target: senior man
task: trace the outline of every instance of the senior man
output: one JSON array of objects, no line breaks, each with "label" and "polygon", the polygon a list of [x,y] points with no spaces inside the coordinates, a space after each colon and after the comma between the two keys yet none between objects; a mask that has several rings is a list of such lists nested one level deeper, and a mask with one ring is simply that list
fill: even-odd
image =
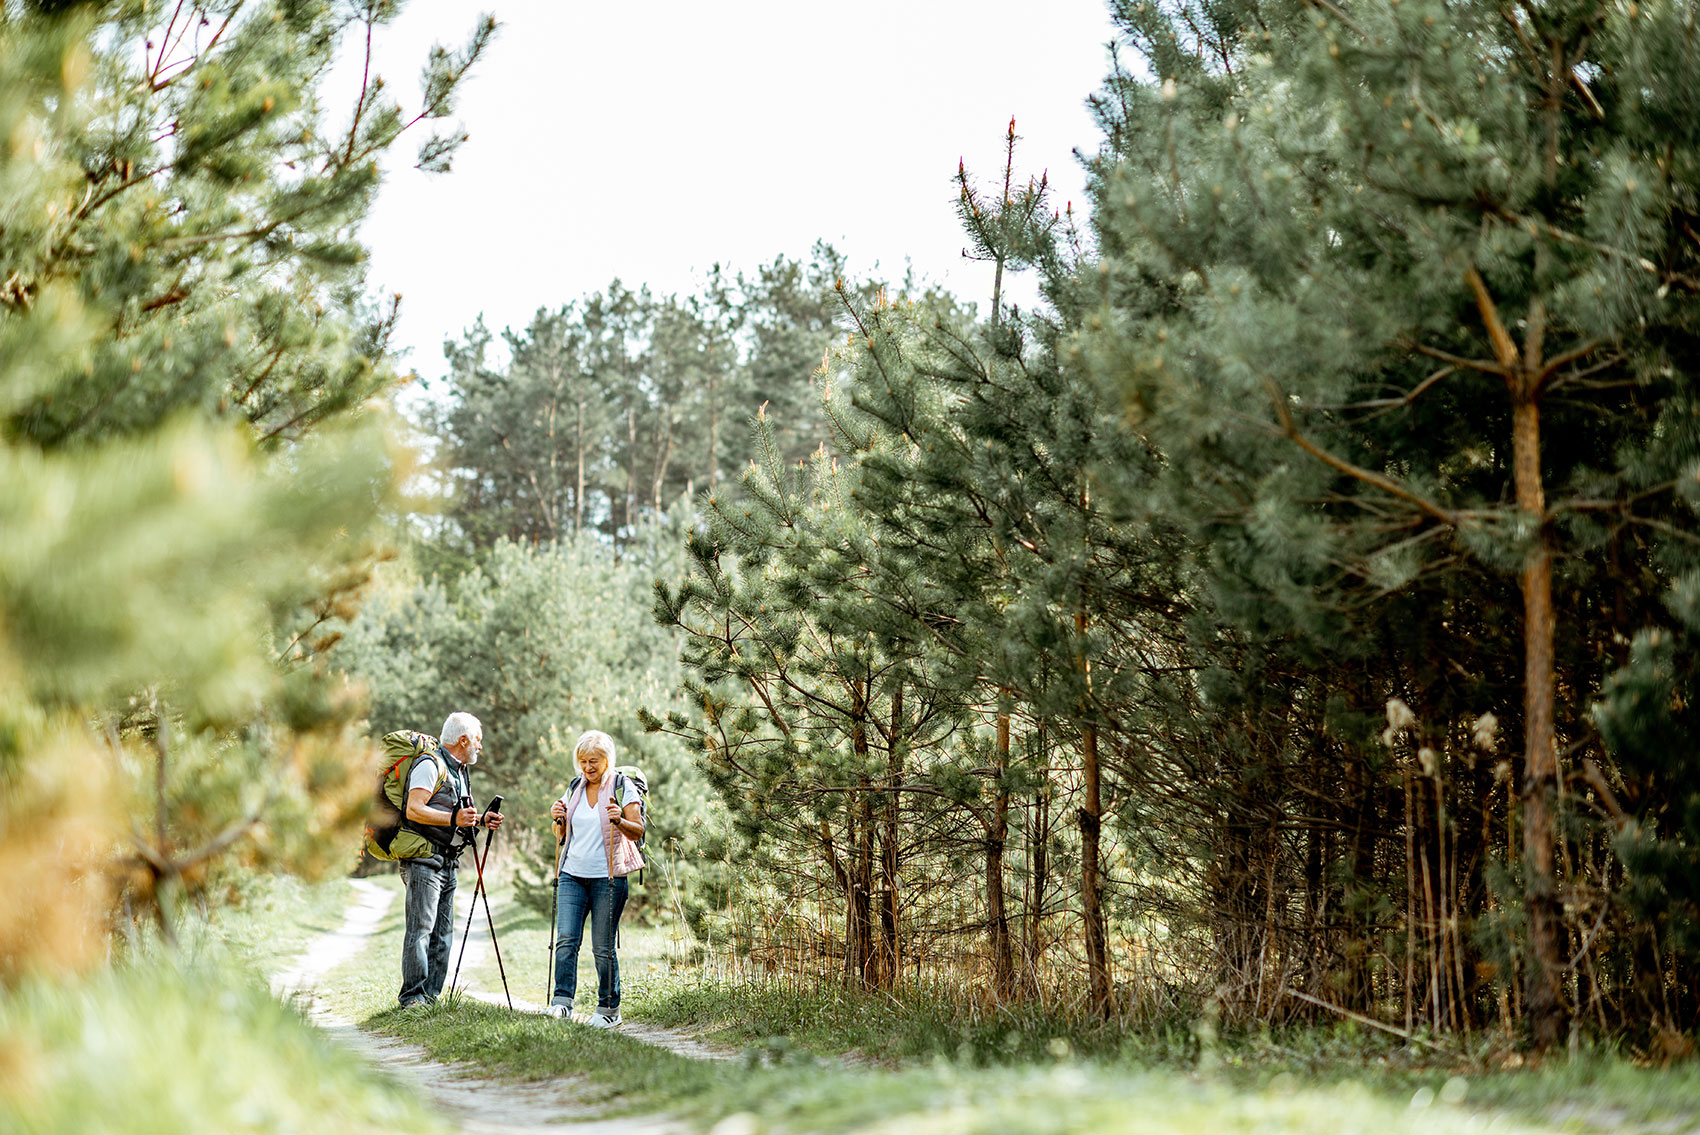
[{"label": "senior man", "polygon": [[470,774],[482,751],[482,725],[473,714],[458,711],[450,714],[441,729],[439,745],[416,756],[410,768],[403,826],[425,838],[434,848],[430,857],[402,860],[399,867],[406,893],[400,1004],[404,1007],[436,1001],[446,983],[453,927],[456,867],[461,850],[474,838],[476,826],[498,827],[504,817],[493,811],[480,816],[475,807],[461,805],[471,799]]}]

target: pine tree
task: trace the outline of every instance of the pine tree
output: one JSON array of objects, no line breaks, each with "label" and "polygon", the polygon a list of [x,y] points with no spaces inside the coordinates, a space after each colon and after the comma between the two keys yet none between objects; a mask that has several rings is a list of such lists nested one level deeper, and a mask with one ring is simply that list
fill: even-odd
[{"label": "pine tree", "polygon": [[1222,551],[1237,542],[1245,582],[1286,611],[1298,634],[1368,644],[1402,593],[1456,586],[1491,593],[1498,572],[1515,577],[1521,596],[1522,869],[1527,926],[1525,1005],[1534,1044],[1546,1048],[1563,1038],[1561,924],[1556,863],[1560,743],[1587,744],[1576,691],[1601,680],[1597,662],[1564,672],[1566,659],[1586,653],[1588,628],[1567,646],[1558,636],[1555,588],[1584,612],[1626,581],[1611,562],[1656,555],[1674,487],[1649,480],[1631,444],[1689,400],[1685,377],[1666,362],[1691,323],[1692,257],[1680,235],[1692,204],[1682,176],[1689,142],[1648,109],[1686,100],[1692,79],[1688,12],[1573,4],[1543,9],[1393,2],[1322,9],[1212,11],[1210,39],[1235,44],[1220,58],[1184,49],[1184,13],[1130,3],[1121,14],[1159,77],[1149,84],[1122,77],[1102,105],[1110,144],[1095,170],[1101,309],[1086,321],[1083,349],[1136,405],[1139,426],[1177,470],[1176,517]]},{"label": "pine tree", "polygon": [[1158,533],[1110,512],[1094,484],[1106,467],[1134,479],[1152,456],[1121,428],[1113,405],[1081,372],[1061,369],[1061,322],[1001,310],[1002,271],[1038,265],[1061,314],[1069,310],[1076,249],[1064,217],[1050,210],[1043,178],[1014,186],[1014,124],[1010,124],[1001,191],[992,200],[975,190],[961,171],[960,215],[978,255],[997,264],[991,322],[978,326],[939,300],[855,307],[859,339],[846,355],[850,399],[830,402],[842,449],[858,458],[857,503],[877,538],[878,562],[869,564],[889,616],[940,655],[930,672],[987,712],[992,798],[985,812],[986,906],[994,974],[1003,992],[1014,984],[1001,880],[1011,792],[1049,791],[1011,745],[1012,719],[1024,718],[1030,737],[1071,737],[1080,755],[1080,892],[1091,1004],[1102,1015],[1112,1010],[1102,821],[1117,796],[1122,816],[1131,819],[1128,777],[1107,775],[1099,746],[1123,766],[1162,652],[1161,627],[1183,614],[1175,571],[1180,561]]},{"label": "pine tree", "polygon": [[[422,106],[409,120],[373,76],[349,119],[331,126],[314,91],[347,22],[326,7],[267,3],[247,9],[191,4],[164,11],[123,5],[12,5],[0,20],[0,126],[10,141],[0,161],[10,220],[0,228],[0,438],[7,540],[0,558],[0,763],[8,840],[34,882],[17,922],[50,926],[67,889],[98,898],[97,877],[114,875],[170,929],[170,901],[226,858],[324,867],[359,808],[364,750],[353,733],[360,702],[322,668],[323,619],[346,608],[381,539],[379,508],[391,499],[398,473],[374,397],[396,381],[386,350],[389,316],[364,310],[357,228],[378,183],[376,159],[416,123],[451,114],[454,89],[487,43],[495,25],[484,20],[462,53],[436,51],[426,65]],[[87,960],[101,923],[96,910],[6,952],[6,969]],[[51,860],[27,852],[45,814],[86,835],[90,855]],[[455,147],[452,132],[426,141],[420,161],[442,167]],[[384,23],[394,4],[357,5],[354,26]]]},{"label": "pine tree", "polygon": [[910,756],[943,750],[962,721],[956,692],[927,679],[924,658],[910,635],[885,633],[868,621],[868,609],[882,601],[878,575],[862,567],[875,553],[860,510],[850,500],[852,487],[824,449],[805,465],[790,465],[771,421],[762,413],[753,425],[761,458],[745,472],[737,495],[716,491],[705,498],[707,528],[690,537],[691,573],[679,588],[657,583],[656,619],[682,631],[687,695],[703,716],[648,720],[651,728],[680,732],[705,753],[706,770],[743,837],[789,847],[788,863],[820,864],[844,902],[845,980],[869,988],[890,989],[905,958],[901,932],[905,796],[927,777]]}]

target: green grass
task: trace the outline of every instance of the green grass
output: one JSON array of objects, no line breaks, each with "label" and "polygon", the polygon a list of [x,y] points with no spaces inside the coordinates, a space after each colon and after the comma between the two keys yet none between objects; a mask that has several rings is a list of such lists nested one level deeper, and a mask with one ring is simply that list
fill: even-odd
[{"label": "green grass", "polygon": [[[585,1100],[616,1111],[665,1110],[705,1126],[734,1114],[745,1114],[752,1130],[777,1132],[934,1131],[971,1133],[1281,1131],[1302,1135],[1359,1131],[1383,1135],[1452,1132],[1485,1125],[1485,1117],[1441,1077],[1435,1089],[1408,1091],[1406,1085],[1376,1085],[1367,1078],[1329,1083],[1307,1082],[1289,1073],[1270,1075],[1261,1085],[1228,1075],[1194,1075],[1115,1062],[1060,1059],[996,1066],[966,1066],[942,1060],[895,1069],[855,1070],[824,1063],[793,1048],[772,1067],[699,1063],[624,1037],[466,1001],[424,1010],[385,1010],[369,1020],[372,1026],[419,1044],[439,1059],[469,1062],[492,1074],[520,1079],[576,1077],[586,1084]],[[1548,1123],[1498,1113],[1492,1129],[1510,1133],[1550,1130]],[[1598,1129],[1577,1121],[1570,1130]]]},{"label": "green grass", "polygon": [[[517,903],[508,887],[494,887],[490,904],[509,989],[515,997],[534,1004],[546,1003],[552,984],[551,937],[547,913],[540,914]],[[675,978],[679,953],[669,928],[626,924],[620,928],[618,952],[621,973],[622,1009],[642,1003]],[[594,1007],[598,987],[588,928],[579,955],[577,1001],[584,1008]],[[502,980],[494,950],[487,950],[481,964],[467,972],[480,990],[501,993]],[[470,896],[472,875],[463,871],[462,888]],[[486,915],[481,902],[475,916],[479,926],[484,928]],[[457,941],[467,922],[464,910],[455,931]]]},{"label": "green grass", "polygon": [[382,920],[354,957],[321,977],[318,982],[317,1003],[344,1018],[357,1022],[395,1005],[400,982],[400,947],[403,924],[403,888],[398,876],[382,875],[366,880],[392,892],[394,896]]},{"label": "green grass", "polygon": [[[1354,1028],[1237,1036],[1203,1048],[1189,1026],[1126,1034],[1034,1013],[973,1009],[940,997],[873,998],[778,984],[715,984],[673,963],[680,953],[667,930],[628,928],[621,943],[628,1017],[704,1030],[749,1049],[742,1062],[700,1063],[638,1040],[465,999],[423,1010],[395,1009],[402,915],[398,879],[376,880],[397,894],[386,919],[355,958],[326,976],[321,1001],[338,1013],[421,1046],[433,1056],[514,1080],[573,1079],[577,1096],[605,1114],[662,1110],[705,1128],[734,1115],[748,1132],[895,1132],[925,1129],[932,1135],[1081,1131],[1423,1135],[1490,1129],[1507,1132],[1686,1131],[1700,1111],[1700,1065],[1650,1071],[1606,1052],[1549,1060],[1542,1068],[1484,1072],[1477,1057],[1438,1058]],[[8,1132],[210,1130],[439,1131],[443,1124],[271,998],[255,975],[287,964],[314,936],[337,926],[354,895],[343,881],[307,887],[286,879],[246,883],[241,904],[183,935],[187,944],[174,953],[144,942],[127,961],[77,983],[28,982],[0,994],[0,1129]],[[540,1001],[546,989],[548,926],[499,888],[492,901],[509,981],[526,1001]],[[875,1053],[883,1064],[857,1068],[820,1056],[849,1050]],[[493,954],[471,976],[484,990],[501,988]],[[587,950],[581,960],[581,990],[595,987]]]},{"label": "green grass", "polygon": [[249,880],[241,904],[207,922],[193,921],[179,928],[182,945],[171,950],[145,935],[122,950],[120,961],[75,981],[30,980],[0,991],[0,1131],[25,1133],[93,1132],[144,1135],[162,1131],[262,1132],[328,1129],[352,1132],[441,1132],[445,1125],[384,1077],[351,1058],[296,1012],[273,999],[260,974],[283,964],[320,931],[339,922],[349,894],[346,880],[307,888],[291,880]]},{"label": "green grass", "polygon": [[964,1004],[933,992],[907,990],[897,997],[859,993],[835,984],[808,986],[783,982],[718,983],[689,971],[661,975],[628,997],[632,1013],[656,1024],[707,1032],[725,1043],[767,1045],[777,1037],[820,1055],[854,1053],[887,1065],[941,1057],[965,1064],[993,1064],[1052,1059],[1059,1048],[1078,1057],[1124,1055],[1135,1046],[1142,1063],[1192,1065],[1198,1048],[1188,1022],[1132,1033],[1089,1020],[1063,1018],[1035,1012]]},{"label": "green grass", "polygon": [[258,875],[241,878],[231,883],[229,904],[219,909],[204,926],[191,926],[190,933],[199,940],[217,941],[227,953],[253,972],[266,976],[286,966],[320,935],[338,927],[354,895],[346,878],[337,877],[310,884],[288,875]]},{"label": "green grass", "polygon": [[1634,1124],[1658,1131],[1700,1113],[1700,1065],[1693,1062],[1666,1070],[1641,1067],[1615,1053],[1592,1051],[1549,1059],[1539,1067],[1505,1069],[1506,1047],[1497,1039],[1480,1042],[1475,1050],[1441,1054],[1351,1025],[1297,1028],[1282,1033],[1250,1032],[1201,1045],[1196,1030],[1182,1022],[1130,1031],[1032,1011],[1010,1012],[907,991],[898,998],[854,993],[833,985],[816,988],[769,982],[715,983],[698,974],[680,974],[653,984],[632,1002],[632,1014],[660,1024],[703,1030],[727,1042],[794,1045],[816,1053],[860,1052],[895,1067],[947,1063],[971,1083],[986,1069],[995,1079],[1012,1074],[1018,1081],[1035,1068],[1057,1063],[1085,1070],[1089,1087],[1096,1072],[1132,1077],[1153,1088],[1167,1075],[1177,1083],[1210,1084],[1245,1096],[1352,1097],[1363,1090],[1389,1104],[1463,1101],[1469,1110],[1552,1129],[1596,1132]]},{"label": "green grass", "polygon": [[[1442,1060],[1356,1027],[1228,1038],[1203,1053],[1190,1026],[1126,1033],[1036,1015],[958,1008],[942,997],[893,999],[769,984],[717,985],[673,963],[680,953],[666,929],[625,928],[621,952],[626,1014],[633,1020],[703,1030],[747,1051],[744,1061],[713,1064],[694,1061],[636,1040],[469,1000],[402,1012],[394,1006],[402,918],[399,882],[387,878],[399,899],[360,955],[327,977],[326,1005],[370,1028],[413,1042],[439,1060],[461,1062],[498,1077],[525,1081],[572,1077],[583,1100],[607,1113],[661,1110],[706,1127],[735,1114],[755,1132],[1095,1132],[1270,1132],[1411,1135],[1484,1129],[1512,1133],[1543,1131],[1679,1130],[1700,1107],[1700,1072],[1691,1066],[1658,1073],[1605,1054],[1550,1061],[1543,1069],[1485,1073],[1468,1058]],[[548,926],[499,887],[492,900],[506,973],[516,995],[536,1004],[546,992]],[[851,1050],[877,1054],[883,1066],[857,1069],[821,1056]],[[500,991],[494,953],[471,975],[480,989]],[[580,991],[595,989],[587,949],[581,958]]]},{"label": "green grass", "polygon": [[648,1106],[673,1107],[711,1095],[727,1069],[677,1055],[626,1036],[534,1014],[510,1013],[506,1008],[477,1001],[462,1000],[413,1009],[387,1008],[365,1020],[366,1026],[421,1045],[437,1060],[470,1062],[486,1073],[519,1081],[569,1077],[582,1078],[590,1088],[583,1096],[584,1101],[626,1110]]}]

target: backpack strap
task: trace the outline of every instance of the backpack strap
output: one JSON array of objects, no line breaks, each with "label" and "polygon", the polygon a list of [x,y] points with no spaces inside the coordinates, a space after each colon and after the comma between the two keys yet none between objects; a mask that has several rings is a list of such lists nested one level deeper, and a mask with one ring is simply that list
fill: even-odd
[{"label": "backpack strap", "polygon": [[[621,772],[616,772],[625,783],[640,783],[637,791],[640,817],[645,829],[645,836],[631,842],[641,849],[647,836],[647,787],[640,782],[634,782],[632,778]],[[640,867],[637,872],[639,885],[644,885],[644,868]],[[616,937],[618,932],[616,927]]]},{"label": "backpack strap", "polygon": [[401,824],[411,831],[423,837],[441,853],[447,853],[455,835],[451,817],[451,824],[445,829],[437,826],[420,824],[409,819],[406,814],[406,802],[411,790],[408,786],[411,782],[414,769],[420,760],[431,760],[436,774],[431,796],[435,796],[449,776],[448,764],[439,756],[434,745],[421,752],[409,763],[406,777],[403,784],[403,803]]},{"label": "backpack strap", "polygon": [[555,872],[556,880],[563,871],[572,830],[572,815],[578,800],[583,795],[583,786],[582,777],[576,776],[569,783],[567,790],[562,799],[565,805],[565,815],[563,819],[563,830]]}]

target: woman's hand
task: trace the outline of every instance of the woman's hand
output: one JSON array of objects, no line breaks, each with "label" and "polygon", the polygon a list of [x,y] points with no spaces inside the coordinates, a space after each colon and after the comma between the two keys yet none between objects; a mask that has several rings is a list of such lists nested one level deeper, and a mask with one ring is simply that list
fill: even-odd
[{"label": "woman's hand", "polygon": [[564,801],[557,799],[552,805],[550,813],[554,821],[558,823],[566,821],[566,807]]},{"label": "woman's hand", "polygon": [[609,823],[616,827],[619,825],[622,815],[620,807],[616,801],[611,799],[606,802],[605,809]]}]

